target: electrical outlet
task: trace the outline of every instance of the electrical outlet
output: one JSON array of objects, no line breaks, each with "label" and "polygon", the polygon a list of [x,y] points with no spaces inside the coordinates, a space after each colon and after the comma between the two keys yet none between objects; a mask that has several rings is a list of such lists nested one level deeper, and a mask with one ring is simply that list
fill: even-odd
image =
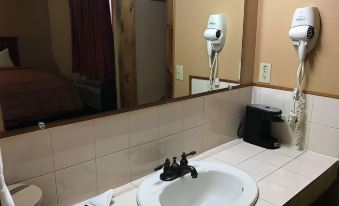
[{"label": "electrical outlet", "polygon": [[265,63],[261,63],[260,65],[260,69],[259,82],[264,83],[270,83],[271,81],[271,74],[272,64]]},{"label": "electrical outlet", "polygon": [[183,81],[184,79],[184,66],[182,65],[176,65],[176,80],[180,80]]}]

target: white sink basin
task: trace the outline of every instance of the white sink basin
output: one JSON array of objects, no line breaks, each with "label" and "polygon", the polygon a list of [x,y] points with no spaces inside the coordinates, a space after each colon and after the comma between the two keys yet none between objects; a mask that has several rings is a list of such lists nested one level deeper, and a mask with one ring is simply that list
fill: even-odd
[{"label": "white sink basin", "polygon": [[254,205],[258,197],[258,189],[254,180],[244,172],[234,167],[222,163],[204,162],[189,162],[189,164],[195,167],[199,174],[197,179],[194,179],[188,174],[171,182],[165,182],[160,180],[159,176],[162,171],[157,172],[143,182],[141,184],[138,190],[137,199],[139,206],[225,206],[250,206]]}]

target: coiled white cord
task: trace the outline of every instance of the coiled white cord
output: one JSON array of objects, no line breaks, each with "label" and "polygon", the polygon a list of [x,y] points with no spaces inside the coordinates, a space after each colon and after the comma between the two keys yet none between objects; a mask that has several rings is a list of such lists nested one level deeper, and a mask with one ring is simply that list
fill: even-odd
[{"label": "coiled white cord", "polygon": [[218,52],[216,52],[213,59],[213,64],[211,60],[212,58],[213,57],[209,57],[210,76],[209,81],[209,91],[213,91],[215,89],[217,76],[218,70]]},{"label": "coiled white cord", "polygon": [[306,101],[302,90],[302,82],[304,78],[304,66],[305,62],[301,61],[298,68],[297,73],[297,86],[295,90],[293,92],[292,96],[294,100],[294,104],[293,111],[292,110],[290,114],[289,121],[290,125],[295,124],[294,131],[293,130],[294,140],[294,145],[297,149],[301,149],[301,145],[304,134],[303,121],[304,117],[305,105]]},{"label": "coiled white cord", "polygon": [[296,122],[294,131],[294,135],[295,139],[294,142],[294,146],[299,149],[301,149],[302,140],[304,135],[304,131],[303,124],[304,114],[305,104],[306,102],[303,94],[302,94],[300,99],[296,101],[296,105],[297,104],[295,113],[296,115]]}]

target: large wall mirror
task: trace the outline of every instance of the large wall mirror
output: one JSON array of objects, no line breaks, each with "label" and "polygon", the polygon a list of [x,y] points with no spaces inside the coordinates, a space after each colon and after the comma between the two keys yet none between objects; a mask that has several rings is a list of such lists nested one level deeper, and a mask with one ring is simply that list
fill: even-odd
[{"label": "large wall mirror", "polygon": [[[0,106],[5,129],[9,130],[36,125],[40,122],[51,122],[126,108],[162,101],[168,99],[182,97],[209,91],[228,88],[240,84],[244,12],[245,0],[217,0],[213,1],[201,0],[39,0],[0,0]],[[225,22],[225,41],[222,49],[218,52],[216,76],[220,82],[211,89],[210,84],[211,71],[209,61],[214,65],[215,55],[208,56],[206,39],[204,33],[208,26],[209,17],[214,14],[223,14]]]}]

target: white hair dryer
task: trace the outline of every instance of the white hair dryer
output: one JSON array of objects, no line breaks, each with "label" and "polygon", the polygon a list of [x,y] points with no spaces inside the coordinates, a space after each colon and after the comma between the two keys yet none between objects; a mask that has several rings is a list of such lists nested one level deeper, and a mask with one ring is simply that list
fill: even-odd
[{"label": "white hair dryer", "polygon": [[320,17],[318,9],[315,7],[306,7],[304,8],[299,8],[295,11],[292,22],[291,27],[289,31],[289,36],[292,40],[294,45],[298,48],[298,52],[300,61],[305,61],[306,55],[313,50],[317,42],[319,37],[320,27]]},{"label": "white hair dryer", "polygon": [[[207,28],[204,33],[204,36],[207,41],[207,50],[209,58],[210,75],[210,79],[209,90],[212,90],[219,86],[218,69],[218,54],[222,49],[225,43],[227,30],[226,29],[226,23],[225,16],[222,14],[217,14],[215,15],[210,15],[208,23]],[[214,54],[214,58],[212,62],[212,60]]]},{"label": "white hair dryer", "polygon": [[318,40],[320,32],[320,15],[318,9],[314,7],[296,8],[289,33],[289,37],[292,39],[293,44],[297,49],[300,62],[299,66],[297,70],[297,76],[296,87],[292,95],[294,102],[294,106],[292,111],[291,111],[288,119],[291,127],[293,128],[294,138],[295,138],[294,145],[299,149],[301,149],[301,144],[304,132],[303,123],[304,113],[306,100],[305,100],[302,89],[302,83],[304,76],[304,67],[307,54],[313,50]]}]

